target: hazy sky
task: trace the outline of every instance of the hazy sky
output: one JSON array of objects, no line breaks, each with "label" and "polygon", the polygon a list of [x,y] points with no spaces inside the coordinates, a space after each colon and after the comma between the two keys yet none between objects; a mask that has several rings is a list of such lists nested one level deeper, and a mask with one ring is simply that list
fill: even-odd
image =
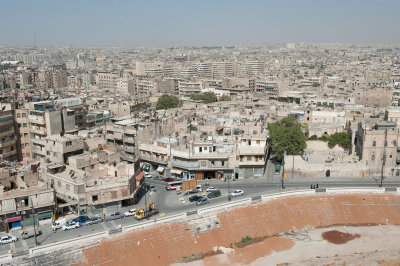
[{"label": "hazy sky", "polygon": [[270,0],[259,1],[231,0],[166,0],[154,1],[150,0],[134,1],[102,0],[90,1],[60,0],[0,0],[0,45],[33,45],[33,32],[35,32],[38,46],[54,45],[103,46],[146,46],[225,45],[254,44],[284,42],[391,42],[400,42],[400,0]]}]

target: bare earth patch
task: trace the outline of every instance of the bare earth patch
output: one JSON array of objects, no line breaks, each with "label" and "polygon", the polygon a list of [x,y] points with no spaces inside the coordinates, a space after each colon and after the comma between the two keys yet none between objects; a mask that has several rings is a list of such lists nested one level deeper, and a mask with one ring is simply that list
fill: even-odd
[{"label": "bare earth patch", "polygon": [[324,239],[331,243],[336,244],[344,244],[356,238],[358,238],[361,236],[358,234],[352,234],[341,232],[336,230],[333,230],[322,233],[323,240]]}]

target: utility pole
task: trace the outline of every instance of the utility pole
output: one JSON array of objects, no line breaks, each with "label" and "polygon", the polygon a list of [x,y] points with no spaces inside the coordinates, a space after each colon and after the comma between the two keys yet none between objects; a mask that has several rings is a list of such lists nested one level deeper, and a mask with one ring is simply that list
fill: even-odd
[{"label": "utility pole", "polygon": [[231,201],[230,188],[230,179],[228,175],[228,201]]},{"label": "utility pole", "polygon": [[286,152],[285,150],[282,162],[282,167],[281,182],[281,186],[283,190],[285,188],[284,184],[284,180],[285,166],[285,160]]},{"label": "utility pole", "polygon": [[31,198],[31,202],[32,214],[33,218],[34,234],[35,242],[35,246],[37,246],[37,241],[36,228],[35,213],[33,205],[33,202]]}]

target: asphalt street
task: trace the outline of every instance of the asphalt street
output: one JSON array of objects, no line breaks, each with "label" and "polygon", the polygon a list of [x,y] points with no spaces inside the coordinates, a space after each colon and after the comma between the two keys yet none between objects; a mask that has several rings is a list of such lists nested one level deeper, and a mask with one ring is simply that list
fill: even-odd
[{"label": "asphalt street", "polygon": [[[199,181],[205,190],[205,183],[220,189],[222,194],[221,197],[210,199],[208,204],[202,206],[198,206],[194,203],[188,201],[189,196],[177,195],[176,191],[165,191],[166,182],[149,179],[145,181],[150,184],[154,184],[157,190],[156,192],[147,192],[146,197],[142,197],[138,204],[123,208],[120,212],[124,212],[132,208],[138,208],[147,203],[154,202],[159,210],[167,216],[207,207],[229,201],[228,198],[228,191],[232,191],[238,189],[244,190],[244,196],[232,197],[232,201],[238,200],[244,198],[257,196],[284,191],[303,189],[307,189],[314,185],[318,184],[318,188],[345,187],[378,187],[380,183],[380,178],[337,178],[333,177],[323,178],[284,178],[284,190],[282,187],[282,179],[281,175],[275,175],[273,167],[267,167],[265,176],[262,177],[228,181],[218,180]],[[36,238],[39,245],[45,245],[92,234],[98,232],[114,230],[131,224],[140,223],[132,217],[126,217],[121,219],[99,223],[94,225],[82,227],[66,231],[58,230],[53,232],[50,225],[45,225],[38,227],[42,234]],[[0,254],[4,254],[11,250],[14,252],[22,251],[35,246],[35,240],[32,238],[25,240],[19,239],[17,242],[0,246]],[[400,178],[388,178],[383,180],[383,187],[400,187]],[[20,238],[20,231],[9,233]]]}]

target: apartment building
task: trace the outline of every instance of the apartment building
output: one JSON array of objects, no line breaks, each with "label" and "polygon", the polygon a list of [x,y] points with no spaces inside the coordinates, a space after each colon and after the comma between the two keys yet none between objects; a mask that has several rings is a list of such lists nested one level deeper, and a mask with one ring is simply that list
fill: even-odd
[{"label": "apartment building", "polygon": [[121,73],[119,72],[98,72],[97,75],[97,84],[99,88],[99,89],[103,89],[116,90],[118,86],[118,82],[121,77]]},{"label": "apartment building", "polygon": [[122,120],[124,121],[116,122],[113,124],[106,124],[106,145],[116,147],[120,156],[122,160],[132,163],[136,160],[136,143],[137,129],[134,127],[137,126],[137,122],[133,120]]},{"label": "apartment building", "polygon": [[[37,165],[21,165],[17,164],[4,166],[4,162],[0,172],[0,231],[4,231],[8,232],[11,229],[25,228],[35,225],[42,225],[51,223],[56,204],[54,191],[38,181]],[[32,207],[35,211],[35,217],[32,213]]]},{"label": "apartment building", "polygon": [[28,113],[28,109],[16,109],[15,112],[15,118],[17,126],[17,148],[18,156],[19,160],[28,161],[32,160],[31,159],[31,145],[29,127]]},{"label": "apartment building", "polygon": [[45,172],[45,179],[56,192],[58,200],[66,203],[60,204],[59,212],[63,212],[63,208],[70,206],[77,210],[78,214],[86,213],[90,215],[100,214],[119,209],[124,205],[129,205],[135,201],[135,194],[138,188],[136,185],[136,178],[140,172],[140,163],[130,164],[114,161],[115,162],[100,163],[97,153],[86,153],[69,157],[68,164],[63,172],[54,173],[49,171]]},{"label": "apartment building", "polygon": [[400,176],[400,162],[399,129],[394,122],[381,122],[373,124],[365,124],[359,122],[355,138],[355,151],[360,160],[366,161],[367,172],[368,176],[381,176],[382,174],[387,177],[394,176]]},{"label": "apartment building", "polygon": [[264,172],[266,164],[267,146],[267,138],[265,134],[259,134],[257,135],[245,135],[238,138],[236,145],[236,149],[235,178],[248,178],[253,176],[258,177],[262,176]]},{"label": "apartment building", "polygon": [[201,93],[202,86],[202,82],[191,82],[181,81],[183,82],[179,82],[178,86],[179,92],[179,96],[189,97],[192,94],[196,94]]},{"label": "apartment building", "polygon": [[52,135],[59,134],[62,132],[66,133],[75,131],[75,120],[74,111],[69,109],[59,109],[50,101],[46,101],[42,102],[33,102],[29,103],[28,116],[30,137],[31,139],[31,157],[35,160],[42,160],[46,157],[45,142],[45,138]]},{"label": "apartment building", "polygon": [[13,161],[18,160],[17,145],[17,139],[18,129],[16,128],[15,115],[15,106],[11,104],[0,104],[0,160]]},{"label": "apartment building", "polygon": [[45,138],[45,144],[46,158],[52,162],[60,162],[66,164],[69,157],[80,154],[84,153],[84,141],[81,136],[71,135],[67,135],[61,136],[57,135],[53,135]]}]

